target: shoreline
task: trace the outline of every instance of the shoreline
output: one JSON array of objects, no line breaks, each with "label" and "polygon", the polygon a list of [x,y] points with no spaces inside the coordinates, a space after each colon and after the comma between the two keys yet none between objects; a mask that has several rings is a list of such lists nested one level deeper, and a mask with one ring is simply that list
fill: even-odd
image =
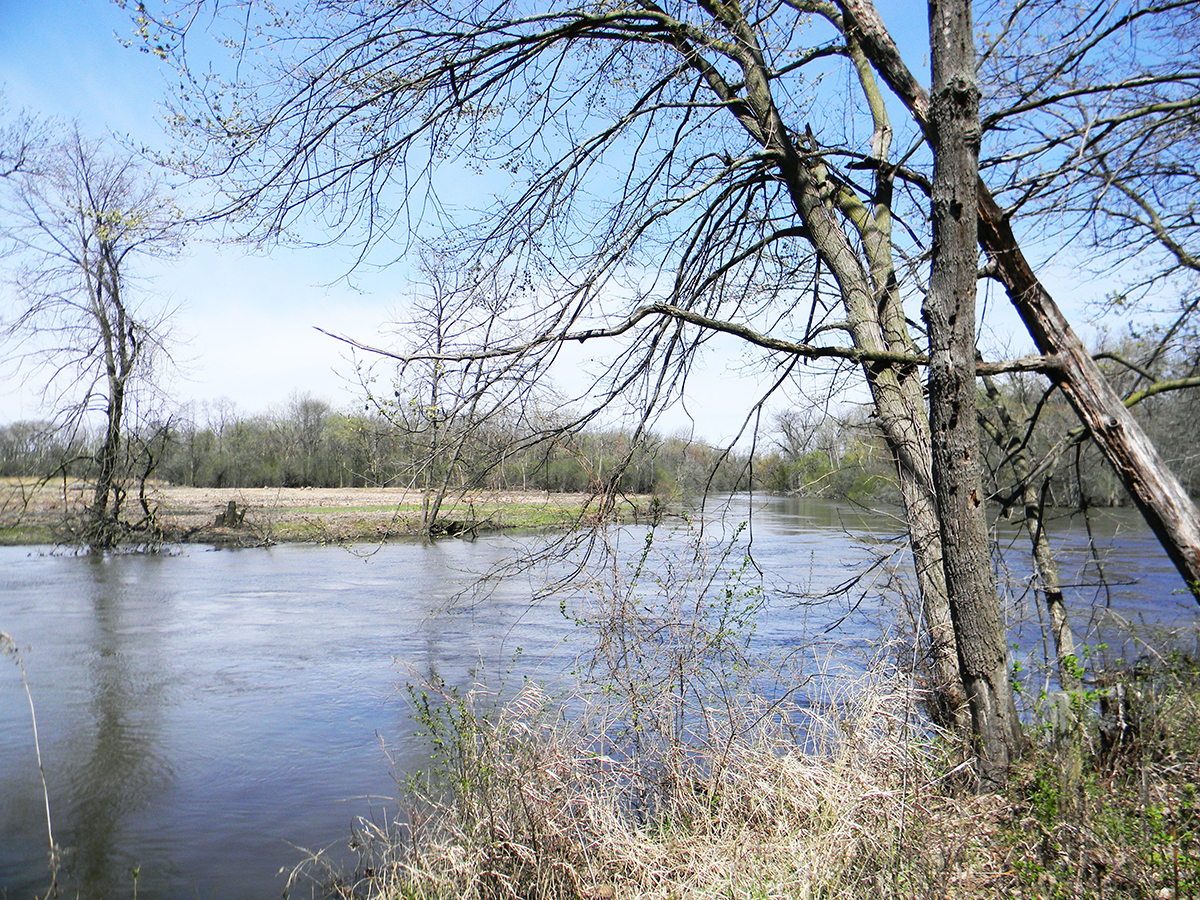
[{"label": "shoreline", "polygon": [[[164,543],[252,547],[281,543],[334,543],[378,542],[420,538],[422,492],[400,488],[193,488],[153,483],[146,498],[156,515]],[[487,533],[572,527],[596,522],[592,494],[506,491],[478,492],[448,496],[439,511],[437,537],[470,537]],[[29,479],[0,479],[0,545],[73,544],[66,522],[86,508],[86,486],[82,481],[58,482],[39,486]],[[652,498],[638,495],[623,498],[618,505],[619,520],[635,522],[648,517]],[[129,510],[141,513],[138,496],[130,494],[123,505]],[[234,523],[225,521],[232,501]]]}]

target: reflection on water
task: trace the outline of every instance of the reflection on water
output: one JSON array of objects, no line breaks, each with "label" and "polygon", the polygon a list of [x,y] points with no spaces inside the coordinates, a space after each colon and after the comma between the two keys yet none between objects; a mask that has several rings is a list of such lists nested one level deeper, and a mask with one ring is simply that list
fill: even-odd
[{"label": "reflection on water", "polygon": [[[295,844],[318,850],[345,838],[355,817],[381,811],[396,789],[382,740],[403,769],[420,763],[400,686],[435,665],[450,684],[470,685],[473,673],[508,669],[520,645],[527,671],[559,671],[568,626],[556,607],[529,607],[529,582],[449,603],[479,572],[511,554],[508,540],[387,546],[365,559],[338,548],[292,547],[230,552],[191,548],[177,556],[82,557],[31,553],[25,548],[0,548],[0,626],[21,645],[35,702],[57,841],[68,849],[62,873],[70,896],[131,896],[133,866],[139,867],[138,897],[264,897],[283,890],[279,870],[300,860]],[[48,884],[45,821],[28,708],[18,674],[5,668],[0,676],[0,896],[30,896]]]},{"label": "reflection on water", "polygon": [[[74,557],[0,547],[0,626],[22,646],[38,717],[56,837],[69,850],[63,872],[69,897],[132,896],[132,867],[139,867],[138,897],[260,898],[280,894],[286,870],[303,857],[297,848],[322,849],[344,841],[356,816],[388,816],[395,791],[388,753],[402,770],[421,765],[402,687],[434,668],[452,685],[467,686],[476,676],[551,679],[570,669],[582,643],[558,605],[576,602],[570,595],[531,605],[545,571],[515,577],[483,595],[459,595],[478,573],[509,557],[523,540],[494,539],[389,545],[366,557],[335,548],[298,547],[216,552],[192,547],[176,556]],[[823,639],[843,646],[873,642],[895,609],[879,599],[905,557],[896,517],[815,500],[764,499],[751,518],[742,498],[708,534],[732,533],[737,522],[750,521],[741,538],[762,575],[771,605],[757,626],[759,646],[786,651]],[[1101,596],[1081,525],[1057,522],[1064,573],[1080,622],[1097,601],[1128,617],[1194,623],[1195,611],[1153,539],[1130,517],[1117,514],[1097,528],[1106,573],[1117,585]],[[18,671],[0,670],[0,897],[28,897],[48,885],[44,812],[27,706]],[[1018,613],[1027,579],[1019,535],[1001,529],[1000,540],[1012,543],[1010,579]],[[634,527],[615,536],[631,557],[642,548],[644,531]],[[816,599],[854,576],[860,578],[843,597]]]},{"label": "reflection on water", "polygon": [[[85,639],[89,663],[86,675],[89,715],[79,720],[66,745],[67,794],[76,802],[70,819],[74,831],[59,838],[74,851],[66,860],[64,875],[68,884],[78,883],[85,895],[110,897],[118,891],[117,873],[129,867],[117,848],[122,823],[139,815],[153,798],[162,794],[171,782],[170,764],[157,752],[161,741],[161,714],[165,677],[158,640],[162,630],[131,594],[138,594],[162,560],[148,559],[132,573],[116,558],[88,557],[80,561],[88,573],[83,586],[90,591],[91,626]],[[127,621],[137,615],[142,621]]]}]

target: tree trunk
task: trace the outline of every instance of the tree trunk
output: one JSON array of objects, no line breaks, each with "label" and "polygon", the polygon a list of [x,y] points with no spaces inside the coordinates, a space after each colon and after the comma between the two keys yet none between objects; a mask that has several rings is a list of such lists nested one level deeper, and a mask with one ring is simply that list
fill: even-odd
[{"label": "tree trunk", "polygon": [[[957,654],[942,564],[942,551],[932,474],[930,432],[918,370],[889,364],[866,363],[864,370],[883,434],[895,461],[921,598],[933,684],[929,685],[930,711],[940,724],[951,727],[965,726],[965,694],[958,671]],[[844,230],[834,218],[831,199],[832,182],[816,146],[801,158],[772,106],[767,106],[759,115],[773,125],[766,148],[779,151],[781,173],[789,188],[794,207],[804,224],[810,242],[838,284],[847,315],[848,329],[856,348],[872,352],[914,352],[891,265],[891,239],[873,248],[871,227],[864,228],[863,243],[871,257],[872,273],[867,272]],[[759,96],[769,96],[764,87]]]},{"label": "tree trunk", "polygon": [[[1132,496],[1194,596],[1200,603],[1200,513],[1102,374],[1026,260],[1004,214],[982,181],[978,183],[979,242],[994,263],[996,274],[1041,352],[1054,357],[1059,367],[1058,377],[1065,395]],[[909,109],[928,137],[930,132],[930,98],[905,65],[871,0],[837,0],[852,30],[877,71]]]},{"label": "tree trunk", "polygon": [[932,718],[941,726],[966,730],[966,697],[959,671],[956,643],[943,565],[942,540],[931,469],[931,439],[921,386],[914,374],[911,386],[900,380],[900,400],[888,398],[881,392],[873,391],[887,443],[897,466],[899,487],[904,508],[924,621],[924,646],[932,682],[927,689],[927,707]]},{"label": "tree trunk", "polygon": [[[928,709],[934,720],[945,727],[964,728],[968,723],[964,713],[966,699],[959,672],[956,644],[943,566],[943,552],[932,470],[931,437],[921,382],[915,369],[900,372],[894,367],[879,368],[868,364],[864,368],[883,436],[895,463],[924,620],[924,643],[932,683],[927,686]],[[857,348],[883,346],[873,319],[864,320],[851,330]],[[856,304],[852,296],[846,299],[853,320]]]},{"label": "tree trunk", "polygon": [[[107,550],[117,542],[116,526],[120,516],[120,492],[116,490],[124,410],[126,378],[125,325],[122,306],[110,302],[116,297],[113,285],[114,273],[106,270],[106,259],[102,253],[98,255],[95,273],[89,272],[89,291],[92,311],[103,345],[107,387],[105,435],[97,456],[97,474],[87,538],[90,549]],[[115,306],[117,314],[113,322],[108,313],[110,305]]]},{"label": "tree trunk", "polygon": [[975,210],[979,119],[970,0],[935,0],[929,4],[933,95],[929,133],[934,156],[933,195],[933,251],[929,288],[923,307],[930,345],[928,374],[930,421],[933,443],[933,475],[939,506],[944,569],[958,651],[960,672],[971,710],[981,785],[988,787],[1004,784],[1011,763],[1020,755],[1023,741],[1012,698],[1007,665],[1004,633],[994,579],[979,470],[975,372],[975,304],[978,258]]},{"label": "tree trunk", "polygon": [[[867,363],[864,369],[882,432],[896,464],[922,604],[934,683],[930,685],[931,711],[941,725],[956,726],[965,697],[958,670],[957,655],[942,565],[942,551],[933,485],[929,428],[920,380],[915,369],[906,370],[894,365]],[[824,167],[815,153],[806,162],[794,157],[781,167],[791,188],[794,205],[806,227],[810,241],[838,283],[854,346],[860,350],[912,352],[911,342],[899,343],[892,328],[892,341],[888,341],[881,316],[890,310],[903,321],[903,312],[898,299],[886,291],[878,298],[854,248],[821,197],[820,188],[825,179]]]},{"label": "tree trunk", "polygon": [[116,476],[120,445],[124,395],[123,385],[114,377],[110,377],[109,395],[107,403],[105,436],[97,455],[97,474],[91,514],[93,520],[92,527],[97,531],[89,540],[98,550],[108,547],[111,537],[109,524],[119,516],[119,508],[112,508],[114,483]]},{"label": "tree trunk", "polygon": [[[924,633],[918,635],[918,647],[924,646],[930,679],[927,689],[927,709],[938,724],[966,732],[970,722],[958,665],[957,652],[943,568],[941,536],[932,471],[932,443],[920,369],[912,366],[883,367],[864,366],[884,436],[897,468],[898,482],[908,524],[910,545],[922,606]],[[847,50],[872,113],[874,125],[870,151],[878,166],[870,208],[842,191],[840,209],[857,228],[868,264],[873,295],[868,305],[861,292],[853,292],[846,300],[856,346],[862,347],[877,342],[896,354],[916,354],[896,273],[891,214],[893,178],[887,167],[892,131],[884,100],[868,61],[855,40],[847,38]]]}]

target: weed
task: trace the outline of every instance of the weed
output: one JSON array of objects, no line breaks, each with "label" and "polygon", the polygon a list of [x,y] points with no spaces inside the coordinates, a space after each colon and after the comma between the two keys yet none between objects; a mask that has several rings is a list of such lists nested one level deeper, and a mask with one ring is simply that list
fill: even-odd
[{"label": "weed", "polygon": [[51,878],[45,897],[58,897],[57,881],[60,857],[60,850],[54,838],[49,795],[41,751],[35,708],[24,663],[17,645],[10,635],[0,630],[0,653],[12,656],[21,672],[23,685],[30,711],[36,758],[42,784],[49,849],[49,862]]}]

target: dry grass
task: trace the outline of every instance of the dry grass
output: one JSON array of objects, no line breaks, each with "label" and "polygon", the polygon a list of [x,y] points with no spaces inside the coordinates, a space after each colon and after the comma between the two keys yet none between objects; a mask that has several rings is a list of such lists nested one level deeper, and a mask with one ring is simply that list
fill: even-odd
[{"label": "dry grass", "polygon": [[435,681],[409,693],[431,759],[426,770],[403,783],[404,814],[394,823],[362,823],[356,841],[361,861],[355,874],[333,877],[316,863],[297,872],[338,897],[563,900],[708,898],[859,897],[879,892],[878,875],[894,866],[903,842],[911,795],[928,787],[936,771],[933,732],[916,733],[918,701],[910,679],[882,663],[856,679],[794,656],[765,660],[751,650],[756,618],[763,612],[762,590],[738,544],[685,527],[646,535],[642,552],[631,559],[613,549],[572,615],[593,646],[580,657],[581,690],[557,700],[533,685],[506,703],[480,687],[464,696]]},{"label": "dry grass", "polygon": [[[651,739],[634,741],[621,722],[607,719],[611,711],[588,707],[568,718],[563,707],[532,686],[500,708],[482,691],[466,697],[419,695],[418,714],[437,753],[429,772],[408,784],[409,809],[403,825],[364,824],[358,837],[362,861],[356,876],[329,881],[331,895],[388,898],[684,898],[861,897],[876,891],[881,862],[893,859],[905,825],[906,798],[931,769],[928,747],[914,740],[908,725],[913,698],[896,683],[875,679],[823,704],[823,712],[749,702],[724,721],[738,725],[704,732],[706,738],[667,744]],[[797,746],[797,728],[807,735],[804,747]]]},{"label": "dry grass", "polygon": [[688,733],[680,743],[660,740],[672,723],[651,723],[636,741],[609,706],[553,699],[532,686],[504,705],[485,691],[413,695],[434,756],[429,770],[406,784],[407,814],[396,824],[362,823],[355,839],[361,862],[355,872],[334,877],[316,861],[296,872],[293,888],[305,879],[325,897],[559,900],[725,898],[1134,898],[1170,900],[1200,896],[1200,669],[1187,657],[1135,687],[1141,700],[1128,733],[1117,745],[1085,747],[1083,775],[1074,786],[1063,783],[1060,751],[1043,743],[1015,773],[1008,793],[976,796],[946,736],[912,728],[913,698],[904,681],[875,675],[842,687],[817,708],[787,709],[750,700],[720,716],[728,727]]},{"label": "dry grass", "polygon": [[[148,496],[166,540],[252,545],[282,541],[309,541],[331,543],[386,540],[419,534],[421,492],[395,488],[187,488],[155,482],[149,486]],[[52,543],[62,538],[61,527],[71,516],[81,514],[89,499],[88,486],[78,479],[40,484],[30,479],[0,478],[0,544]],[[447,499],[441,517],[476,525],[479,531],[571,525],[578,521],[592,498],[583,494],[492,492]],[[235,529],[219,527],[213,523],[232,500],[245,515],[242,527]],[[636,516],[648,498],[630,498],[627,514]]]}]

